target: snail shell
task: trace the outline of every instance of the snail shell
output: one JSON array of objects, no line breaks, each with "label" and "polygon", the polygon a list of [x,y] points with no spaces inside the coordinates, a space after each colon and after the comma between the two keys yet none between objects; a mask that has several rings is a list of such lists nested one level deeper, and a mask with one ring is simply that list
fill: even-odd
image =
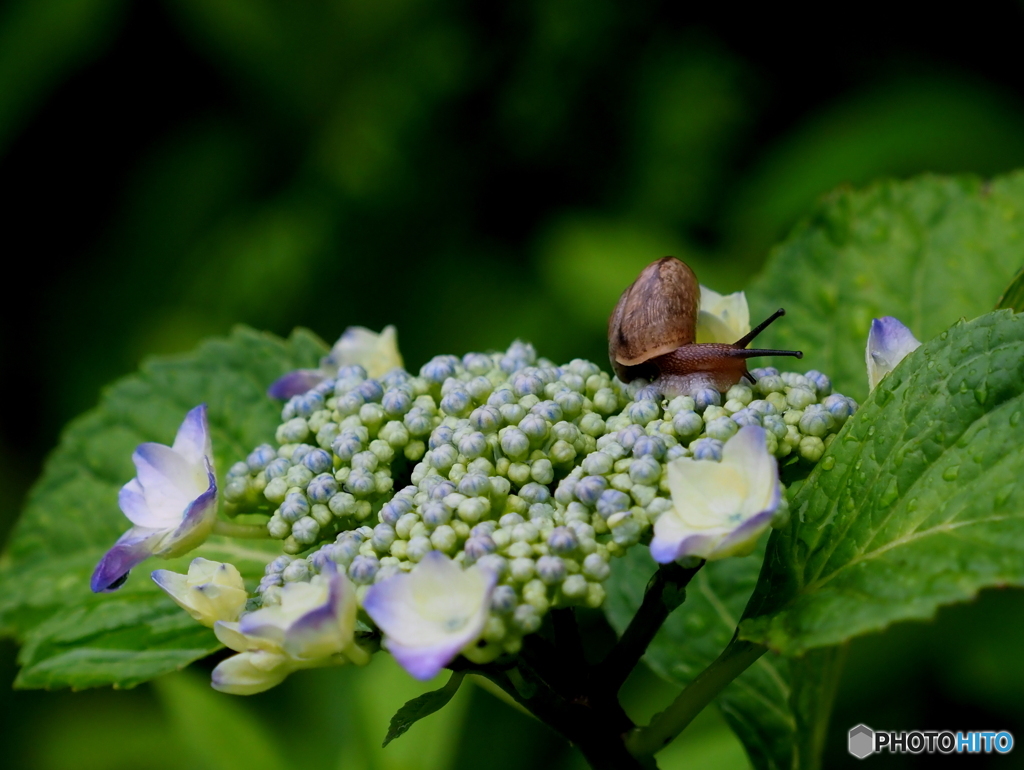
[{"label": "snail shell", "polygon": [[666,256],[648,265],[622,294],[609,320],[609,356],[617,375],[626,383],[639,375],[629,369],[695,341],[700,297],[699,283],[692,269],[674,257]]},{"label": "snail shell", "polygon": [[696,275],[686,264],[668,255],[648,265],[623,293],[609,319],[608,336],[610,361],[619,379],[627,383],[641,377],[647,379],[668,397],[684,394],[692,395],[702,389],[714,389],[723,392],[744,378],[754,381],[746,366],[746,358],[765,355],[803,356],[800,351],[764,350],[749,350],[745,347],[765,328],[785,312],[781,309],[734,344],[699,344],[695,342],[700,300],[700,288]]}]

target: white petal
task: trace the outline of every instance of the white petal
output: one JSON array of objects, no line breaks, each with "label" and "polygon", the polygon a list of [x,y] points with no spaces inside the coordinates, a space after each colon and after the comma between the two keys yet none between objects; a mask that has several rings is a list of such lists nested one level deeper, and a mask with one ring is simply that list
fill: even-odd
[{"label": "white petal", "polygon": [[712,460],[696,460],[685,456],[668,464],[668,482],[676,515],[691,529],[707,529],[719,526],[723,515],[738,511],[746,492],[746,481],[730,466],[725,467]]},{"label": "white petal", "polygon": [[329,597],[328,586],[324,581],[288,583],[282,588],[280,604],[268,606],[246,615],[240,620],[240,631],[250,637],[256,637],[270,641],[279,646],[283,646],[288,629],[304,615],[326,605]]},{"label": "white petal", "polygon": [[229,563],[223,563],[206,559],[198,556],[190,564],[188,572],[188,581],[193,585],[208,583],[232,587],[244,591],[244,582],[237,568]]},{"label": "white petal", "polygon": [[211,681],[213,688],[222,692],[238,695],[250,695],[265,691],[281,683],[292,670],[284,656],[269,654],[265,652],[243,652],[221,662],[213,671]]},{"label": "white petal", "polygon": [[700,311],[698,315],[696,334],[698,343],[732,343],[744,336],[750,331],[750,321],[749,308],[744,292],[740,291],[727,295],[722,295],[702,285],[701,288]]},{"label": "white petal", "polygon": [[179,454],[170,448],[157,443],[144,443],[137,448],[132,458],[138,473],[137,477],[142,488],[146,503],[151,513],[166,526],[176,526],[183,519],[188,505],[208,488],[208,480],[205,472],[189,463]]},{"label": "white petal", "polygon": [[478,638],[486,621],[489,599],[495,580],[492,574],[476,566],[464,570],[441,553],[435,551],[427,555],[410,573],[396,575],[372,586],[364,599],[363,607],[389,640],[408,650],[442,648],[449,649],[453,645],[460,649]]},{"label": "white petal", "polygon": [[334,345],[330,355],[330,364],[336,368],[345,365],[361,365],[370,377],[380,377],[393,369],[403,367],[403,361],[397,346],[397,332],[395,326],[388,326],[379,334],[363,327],[354,326],[348,328]]},{"label": "white petal", "polygon": [[326,602],[303,615],[290,625],[285,634],[284,649],[291,657],[300,660],[313,660],[339,654],[353,644],[356,616],[358,608],[355,590],[345,574],[335,571],[328,576],[329,594]]},{"label": "white petal", "polygon": [[239,622],[218,621],[213,625],[214,633],[220,642],[231,649],[241,652],[261,650],[283,655],[281,647],[273,642],[264,638],[249,636],[242,632]]},{"label": "white petal", "polygon": [[154,529],[162,529],[168,525],[166,518],[154,514],[150,509],[146,501],[143,489],[137,478],[133,478],[119,491],[118,503],[121,510],[134,525]]},{"label": "white petal", "polygon": [[757,538],[770,525],[772,513],[777,509],[781,497],[776,460],[767,452],[764,430],[756,426],[746,426],[724,444],[722,462],[698,461],[688,458],[679,458],[668,465],[668,482],[674,506],[660,515],[655,523],[651,551],[653,557],[661,563],[689,555],[712,559],[749,552]]},{"label": "white petal", "polygon": [[779,491],[778,469],[775,459],[767,449],[764,429],[756,426],[744,426],[724,444],[721,465],[734,468],[744,479],[746,490],[743,501],[738,510],[747,517],[777,506],[777,498]]}]

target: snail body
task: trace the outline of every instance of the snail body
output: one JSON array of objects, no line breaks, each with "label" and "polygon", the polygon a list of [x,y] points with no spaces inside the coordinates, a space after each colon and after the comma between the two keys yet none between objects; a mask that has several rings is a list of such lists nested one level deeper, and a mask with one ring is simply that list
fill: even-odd
[{"label": "snail body", "polygon": [[760,356],[788,356],[802,358],[802,351],[747,349],[747,345],[765,328],[786,312],[782,308],[734,343],[696,343],[696,327],[700,304],[700,286],[694,273],[686,264],[673,257],[664,257],[647,266],[621,296],[609,320],[609,357],[617,377],[627,383],[639,378],[648,379],[664,396],[693,395],[702,390],[711,389],[724,392],[743,379],[755,382],[747,367],[747,358]]}]

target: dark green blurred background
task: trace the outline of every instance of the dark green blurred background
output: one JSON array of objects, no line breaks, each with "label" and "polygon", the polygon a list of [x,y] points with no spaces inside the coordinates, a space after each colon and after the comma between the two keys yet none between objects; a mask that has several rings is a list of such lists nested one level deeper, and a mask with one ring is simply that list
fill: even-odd
[{"label": "dark green blurred background", "polygon": [[[30,482],[66,421],[94,404],[102,385],[133,370],[144,355],[182,351],[240,321],[280,333],[305,324],[331,342],[348,324],[396,325],[408,366],[417,367],[432,354],[499,347],[523,336],[556,361],[584,355],[604,362],[603,325],[616,296],[644,263],[669,252],[688,260],[705,283],[721,290],[741,289],[775,243],[819,195],[837,185],[928,171],[992,174],[1024,165],[1024,6],[1016,2],[975,3],[951,13],[871,1],[839,8],[717,5],[591,0],[531,0],[508,4],[426,0],[164,0],[9,0],[0,5],[0,222],[7,268],[1,339],[6,409],[0,415],[0,536],[6,536]],[[579,759],[556,738],[478,689],[466,688],[453,705],[381,752],[389,711],[422,689],[382,658],[365,671],[304,672],[273,692],[246,700],[211,694],[198,671],[130,692],[49,693],[0,691],[0,721],[7,767],[53,768],[461,768],[580,767]],[[1024,741],[1024,602],[1020,593],[994,591],[971,605],[944,610],[936,623],[903,626],[853,644],[839,696],[826,767],[852,766],[844,731],[861,720],[877,728],[1009,729]],[[664,767],[745,767],[741,751],[717,714],[708,714],[664,755]],[[672,689],[641,672],[626,697],[638,718],[666,705]],[[1010,757],[947,760],[960,766],[1024,766],[1019,747]],[[13,679],[15,648],[3,643],[4,682]],[[930,766],[943,762],[924,756],[874,766]]]}]

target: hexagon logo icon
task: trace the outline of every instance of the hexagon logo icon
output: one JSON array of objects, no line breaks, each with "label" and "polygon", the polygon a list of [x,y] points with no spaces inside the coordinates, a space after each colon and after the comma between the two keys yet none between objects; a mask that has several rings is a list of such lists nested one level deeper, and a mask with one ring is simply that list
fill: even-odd
[{"label": "hexagon logo icon", "polygon": [[848,737],[848,750],[850,754],[859,759],[862,759],[874,753],[874,731],[862,723],[849,730]]}]

